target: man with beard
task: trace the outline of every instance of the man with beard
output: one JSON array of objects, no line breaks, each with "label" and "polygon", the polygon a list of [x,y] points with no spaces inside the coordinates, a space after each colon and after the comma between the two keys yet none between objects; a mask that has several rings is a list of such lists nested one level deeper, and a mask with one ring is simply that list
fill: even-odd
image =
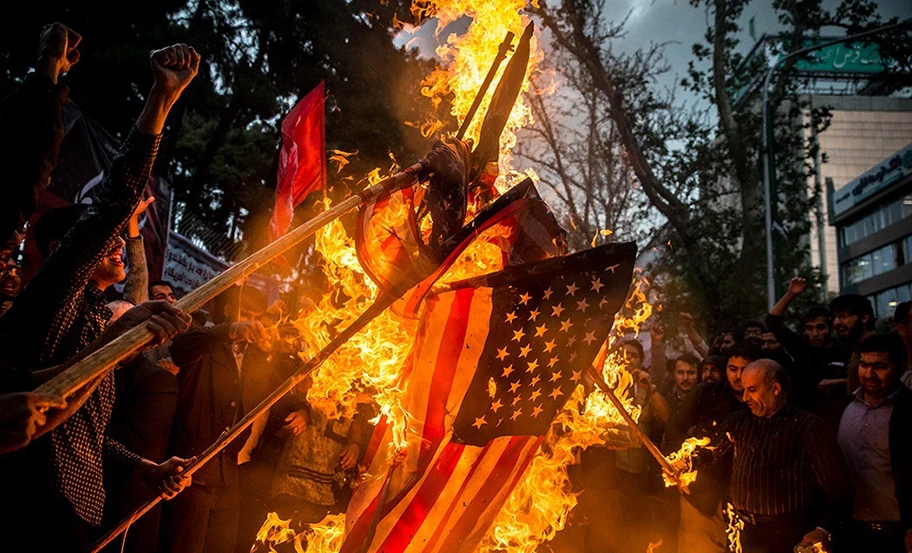
[{"label": "man with beard", "polygon": [[689,354],[683,354],[677,358],[674,362],[673,384],[669,393],[665,394],[664,396],[672,411],[675,411],[686,395],[691,392],[700,381],[700,361],[695,357]]},{"label": "man with beard", "polygon": [[899,375],[906,362],[905,345],[897,335],[872,335],[859,345],[858,377],[861,383],[847,402],[839,420],[838,441],[848,463],[855,491],[852,514],[844,529],[845,551],[876,551],[886,553],[905,553],[904,540],[912,546],[912,444],[907,436],[912,424],[912,392],[899,381]]},{"label": "man with beard", "polygon": [[850,354],[844,345],[832,339],[833,317],[828,309],[820,307],[812,308],[804,315],[801,335],[790,330],[784,323],[784,316],[792,302],[806,291],[806,279],[796,277],[791,280],[788,289],[766,316],[766,324],[780,342],[786,353],[795,360],[795,370],[789,375],[792,386],[792,398],[801,405],[816,412],[823,408],[820,404],[824,398],[839,396],[844,388],[847,366]]},{"label": "man with beard", "polygon": [[843,397],[858,387],[858,371],[859,357],[858,346],[861,341],[874,334],[875,318],[873,308],[870,302],[862,296],[857,294],[846,294],[835,298],[830,302],[829,309],[834,314],[833,327],[842,343],[850,353],[846,372],[840,378],[826,379],[821,382],[820,387],[835,390],[829,397]]},{"label": "man with beard", "polygon": [[730,458],[732,469],[730,500],[736,514],[744,525],[739,535],[743,553],[781,553],[797,546],[808,547],[818,544],[830,551],[830,534],[844,513],[850,494],[850,488],[844,476],[846,469],[831,433],[826,432],[823,420],[799,408],[790,400],[788,376],[780,364],[768,359],[761,359],[747,366],[740,377],[748,410],[735,413],[714,431],[711,440],[715,449],[701,451],[697,465],[714,464]]},{"label": "man with beard", "polygon": [[[741,379],[744,368],[759,358],[760,352],[748,344],[742,343],[733,347],[727,360],[724,379],[720,382],[705,382],[697,385],[682,401],[666,428],[666,443],[670,450],[677,450],[686,437],[704,438],[708,436],[734,413],[743,410],[745,406],[742,401],[743,388]],[[700,471],[699,479],[690,487],[689,494],[680,496],[681,516],[678,535],[678,546],[680,551],[692,551],[696,553],[722,553],[726,551],[725,521],[721,512],[728,495],[730,470],[723,464]]]}]

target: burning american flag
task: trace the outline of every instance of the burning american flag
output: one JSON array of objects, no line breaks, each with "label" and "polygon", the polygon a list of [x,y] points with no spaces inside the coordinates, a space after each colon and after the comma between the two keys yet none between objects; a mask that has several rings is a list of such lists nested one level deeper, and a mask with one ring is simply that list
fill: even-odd
[{"label": "burning american flag", "polygon": [[636,247],[632,244],[613,244],[571,255],[507,268],[497,273],[457,283],[427,298],[412,355],[405,409],[416,418],[410,424],[405,458],[390,460],[385,453],[391,437],[384,424],[378,426],[366,457],[369,477],[356,491],[347,514],[347,534],[341,552],[473,552],[536,452],[553,419],[592,364],[609,333],[614,317],[626,298],[631,279]]}]

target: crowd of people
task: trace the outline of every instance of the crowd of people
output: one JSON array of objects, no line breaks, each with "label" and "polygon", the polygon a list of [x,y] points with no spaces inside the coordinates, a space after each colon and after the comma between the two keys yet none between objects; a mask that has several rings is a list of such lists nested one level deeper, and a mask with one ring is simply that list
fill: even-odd
[{"label": "crowd of people", "polygon": [[[188,478],[183,470],[300,366],[305,335],[289,320],[288,308],[251,286],[235,286],[216,299],[209,312],[178,310],[176,289],[168,281],[150,281],[139,221],[154,198],[143,198],[169,111],[199,70],[200,55],[183,43],[153,51],[149,58],[154,84],[136,121],[90,204],[66,205],[35,215],[40,195],[47,189],[63,136],[62,109],[69,91],[63,77],[79,60],[80,35],[58,23],[43,29],[36,68],[0,105],[0,129],[18,138],[1,151],[7,170],[6,201],[0,208],[0,458],[5,516],[0,518],[4,544],[12,551],[81,552],[135,509],[158,495],[170,499],[134,523],[117,549],[133,552],[247,553],[269,511],[302,527],[344,509],[370,436],[375,406],[366,395],[353,417],[335,417],[308,402],[306,381],[255,421],[248,432]],[[765,318],[722,333],[708,345],[690,315],[681,312],[680,351],[672,352],[660,323],[651,324],[649,351],[635,338],[621,344],[642,426],[667,454],[692,438],[709,438],[710,444],[692,457],[698,480],[686,487],[664,487],[659,467],[639,443],[622,431],[585,450],[569,471],[580,502],[563,530],[541,550],[609,553],[613,551],[724,552],[730,548],[727,530],[736,520],[745,553],[780,553],[794,550],[912,552],[912,390],[912,302],[898,304],[888,333],[875,333],[873,307],[860,295],[843,295],[802,315],[798,333],[786,322],[792,301],[805,292],[806,283],[797,277]],[[34,391],[108,342],[142,324],[155,334],[151,345],[64,399]],[[43,260],[24,287],[19,263],[23,240],[33,240]]]},{"label": "crowd of people", "polygon": [[875,314],[869,300],[853,293],[836,297],[825,307],[813,308],[802,314],[799,333],[784,322],[792,302],[806,290],[806,281],[794,277],[785,294],[762,320],[746,322],[740,329],[723,332],[708,345],[694,328],[692,317],[682,312],[681,353],[671,356],[660,324],[652,324],[649,365],[642,344],[634,339],[623,343],[625,359],[635,379],[634,400],[642,409],[641,424],[666,453],[676,452],[687,439],[709,438],[709,447],[699,448],[691,461],[697,472],[696,482],[685,488],[665,488],[658,466],[637,444],[615,436],[584,452],[570,476],[579,494],[579,507],[571,513],[568,528],[548,547],[552,551],[645,551],[661,542],[655,550],[704,553],[730,551],[729,529],[736,529],[741,549],[748,553],[779,553],[795,551],[901,552],[912,552],[912,448],[907,437],[910,427],[912,356],[911,301],[897,304],[888,332],[874,333]]},{"label": "crowd of people", "polygon": [[[158,495],[170,499],[131,525],[125,542],[108,546],[113,551],[248,552],[268,511],[276,511],[300,525],[319,521],[332,510],[342,510],[369,434],[370,400],[351,418],[330,418],[306,402],[306,381],[191,477],[181,473],[229,428],[300,367],[303,335],[288,319],[288,309],[280,301],[267,306],[266,294],[250,286],[235,286],[215,299],[212,307],[189,314],[176,307],[178,297],[171,282],[149,280],[140,222],[153,197],[143,197],[169,111],[199,70],[200,54],[184,43],[152,51],[149,58],[154,83],[144,107],[89,204],[65,205],[36,215],[40,197],[48,187],[64,135],[62,111],[69,92],[64,75],[79,61],[81,35],[57,22],[42,29],[36,70],[0,102],[0,128],[15,138],[1,153],[8,168],[5,202],[0,207],[0,344],[0,476],[5,515],[0,523],[5,548],[11,551],[82,552],[133,511]],[[142,325],[155,335],[149,346],[65,399],[34,391],[129,329]],[[41,256],[39,269],[23,287],[20,263],[24,240],[32,240]]]}]

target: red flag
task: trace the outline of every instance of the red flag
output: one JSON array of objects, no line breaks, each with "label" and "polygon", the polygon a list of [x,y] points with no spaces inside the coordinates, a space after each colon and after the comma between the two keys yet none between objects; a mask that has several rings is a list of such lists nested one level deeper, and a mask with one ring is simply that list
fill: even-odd
[{"label": "red flag", "polygon": [[283,120],[282,125],[283,140],[278,169],[275,207],[269,227],[270,237],[273,240],[285,234],[289,229],[293,216],[293,209],[303,201],[310,193],[326,188],[326,173],[324,98],[324,84],[322,80],[309,94],[299,101]]}]

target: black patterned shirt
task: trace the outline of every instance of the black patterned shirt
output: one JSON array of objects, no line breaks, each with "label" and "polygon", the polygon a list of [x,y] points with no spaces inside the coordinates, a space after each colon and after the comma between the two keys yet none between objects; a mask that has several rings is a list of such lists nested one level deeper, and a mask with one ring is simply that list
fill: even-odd
[{"label": "black patterned shirt", "polygon": [[779,515],[808,510],[822,513],[821,525],[830,530],[839,516],[845,513],[850,495],[850,487],[846,478],[847,470],[832,433],[826,430],[823,420],[789,403],[769,418],[755,416],[748,410],[734,412],[715,432],[711,442],[717,445],[712,457],[718,460],[732,453],[731,502],[737,510],[754,515]]},{"label": "black patterned shirt", "polygon": [[[10,366],[42,368],[62,362],[74,356],[102,333],[110,316],[102,291],[88,282],[99,262],[107,255],[138,203],[150,174],[160,142],[160,136],[143,135],[134,129],[121,147],[98,190],[94,201],[24,289],[10,310],[0,321],[0,349]],[[101,521],[105,495],[102,477],[102,456],[134,465],[141,459],[105,436],[114,400],[114,375],[109,373],[80,409],[51,433],[55,488],[69,500],[80,517],[97,526]]]}]

